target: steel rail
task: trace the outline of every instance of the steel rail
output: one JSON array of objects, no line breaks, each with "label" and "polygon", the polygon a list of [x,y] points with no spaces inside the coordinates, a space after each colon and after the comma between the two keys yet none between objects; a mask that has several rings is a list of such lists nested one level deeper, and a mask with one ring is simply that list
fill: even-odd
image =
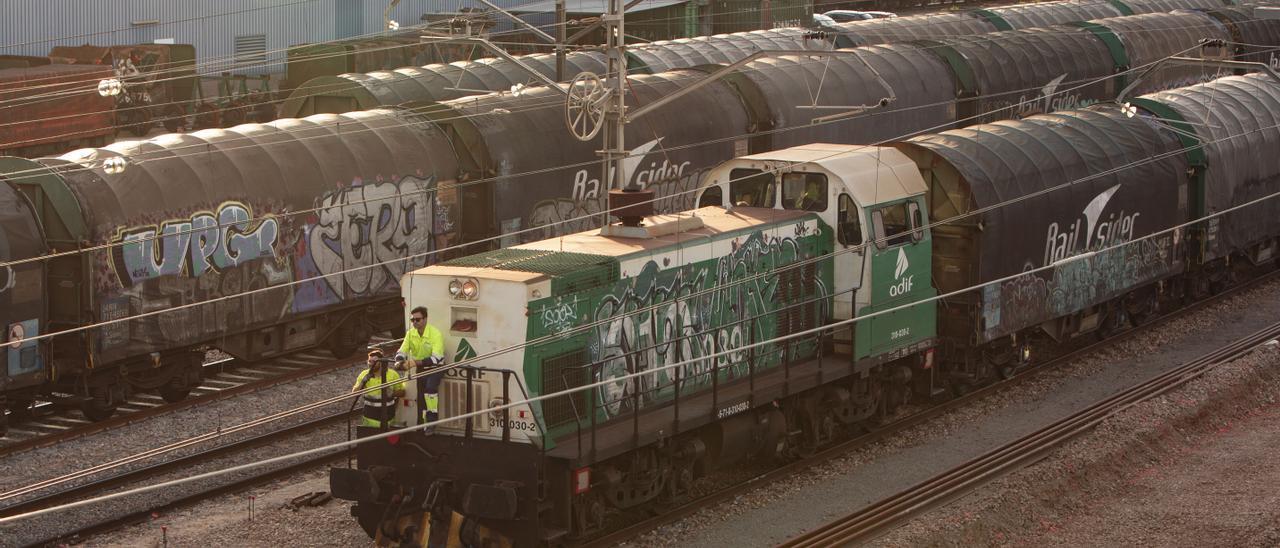
[{"label": "steel rail", "polygon": [[223,456],[256,448],[278,441],[282,438],[311,432],[329,425],[340,423],[358,415],[357,411],[342,411],[274,431],[261,434],[166,461],[118,473],[111,476],[76,486],[69,487],[50,493],[5,506],[0,507],[0,517],[7,517],[41,509],[84,498],[94,493],[118,486],[132,484],[178,468],[198,465]]},{"label": "steel rail", "polygon": [[993,480],[1021,468],[1046,456],[1049,452],[1086,433],[1110,417],[1132,406],[1164,394],[1202,375],[1215,367],[1244,355],[1266,342],[1280,336],[1280,321],[1245,337],[1236,340],[1201,357],[1106,398],[1080,411],[876,503],[780,544],[786,548],[851,544],[868,540],[909,519],[944,505]]},{"label": "steel rail", "polygon": [[[355,358],[344,358],[325,361],[318,360],[315,364],[297,367],[286,373],[195,396],[191,396],[179,402],[162,404],[129,412],[118,412],[115,416],[99,422],[92,422],[57,432],[6,443],[0,437],[0,458],[24,451],[49,446],[100,433],[120,427],[193,407],[221,401],[319,375],[357,364],[359,360]],[[260,367],[276,365],[269,361],[248,365]],[[11,428],[20,428],[25,423],[39,419],[35,418],[27,421],[11,424]],[[222,366],[235,360],[222,360],[208,365]],[[208,380],[217,380],[213,378],[202,380],[202,384]]]},{"label": "steel rail", "polygon": [[[345,422],[359,414],[358,410],[338,412],[274,431],[174,459],[121,473],[0,508],[0,517],[15,515],[78,500],[115,487],[135,484],[160,474],[184,469],[230,455],[262,447],[279,441],[284,438],[306,434],[334,424]],[[263,483],[290,474],[311,468],[349,454],[351,450],[341,450],[308,458],[281,468],[261,472],[231,483],[212,486],[168,502],[148,506],[144,509],[105,519],[67,533],[63,533],[34,542],[33,545],[50,545],[65,539],[103,532],[146,519],[155,512],[203,500]]]},{"label": "steel rail", "polygon": [[258,474],[227,484],[209,488],[151,508],[112,518],[108,518],[66,534],[29,544],[30,546],[61,545],[59,542],[112,531],[152,519],[154,514],[201,502],[219,496],[234,493],[295,474],[306,471],[349,456],[354,453],[354,449],[332,451],[326,454],[308,457],[303,460],[272,471]]}]

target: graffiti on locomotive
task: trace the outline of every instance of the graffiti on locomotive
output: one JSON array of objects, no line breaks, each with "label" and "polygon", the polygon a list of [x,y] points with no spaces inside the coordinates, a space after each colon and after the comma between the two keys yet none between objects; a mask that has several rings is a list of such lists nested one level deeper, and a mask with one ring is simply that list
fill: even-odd
[{"label": "graffiti on locomotive", "polygon": [[[777,335],[772,312],[784,304],[775,267],[801,259],[801,245],[798,238],[770,236],[757,232],[734,242],[732,253],[719,258],[674,268],[666,268],[668,259],[651,260],[598,297],[582,299],[547,299],[532,315],[549,334],[586,322],[597,324],[587,334],[587,351],[590,362],[600,364],[594,375],[595,382],[620,378],[631,373],[653,370],[653,374],[603,385],[598,404],[610,415],[627,412],[632,405],[631,390],[639,390],[641,406],[659,399],[669,398],[676,372],[665,366],[685,362],[680,368],[682,390],[695,390],[712,382],[708,373],[714,369],[731,379],[747,375],[747,345]],[[819,295],[826,295],[826,288],[821,278],[814,280]]]}]

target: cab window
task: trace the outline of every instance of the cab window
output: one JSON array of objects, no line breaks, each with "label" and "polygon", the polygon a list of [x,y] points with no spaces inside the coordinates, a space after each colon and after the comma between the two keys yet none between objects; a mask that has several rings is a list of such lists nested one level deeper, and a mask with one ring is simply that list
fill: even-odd
[{"label": "cab window", "polygon": [[775,183],[773,175],[757,169],[741,168],[730,170],[730,201],[733,206],[740,206],[770,208],[774,206]]},{"label": "cab window", "polygon": [[824,174],[816,173],[785,173],[782,178],[783,208],[792,210],[823,211],[827,210],[827,179]]},{"label": "cab window", "polygon": [[838,216],[837,220],[838,228],[837,236],[840,243],[846,246],[855,246],[863,243],[863,237],[858,217],[859,209],[850,196],[842,193],[838,199]]},{"label": "cab window", "polygon": [[703,192],[698,201],[698,207],[717,206],[723,205],[722,191],[719,185],[706,188]]},{"label": "cab window", "polygon": [[912,239],[911,226],[907,203],[903,202],[875,209],[872,213],[872,221],[875,233],[877,247],[882,249],[907,243]]},{"label": "cab window", "polygon": [[923,215],[918,203],[911,201],[908,205],[912,230],[911,234],[912,240],[917,242],[922,240],[924,231]]}]

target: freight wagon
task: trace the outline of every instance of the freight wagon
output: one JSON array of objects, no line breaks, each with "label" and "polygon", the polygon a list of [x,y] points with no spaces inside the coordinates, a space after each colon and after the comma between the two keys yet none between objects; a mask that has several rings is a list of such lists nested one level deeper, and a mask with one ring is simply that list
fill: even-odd
[{"label": "freight wagon", "polygon": [[[562,97],[554,90],[535,87],[518,96],[508,94],[255,124],[81,150],[60,158],[0,161],[6,192],[21,191],[37,216],[44,251],[94,250],[19,265],[45,299],[36,316],[4,316],[8,325],[25,322],[19,342],[42,358],[7,372],[4,395],[20,408],[35,398],[57,398],[82,405],[90,417],[106,416],[127,390],[154,390],[176,400],[195,382],[194,352],[211,345],[250,360],[324,344],[341,354],[353,351],[362,335],[399,326],[399,276],[425,263],[434,251],[473,242],[472,252],[595,227],[609,187],[601,183],[595,146],[572,138],[563,128]],[[731,157],[811,142],[866,143],[932,128],[950,128],[972,122],[956,117],[970,100],[987,104],[1056,79],[1064,86],[1117,67],[1114,56],[1101,68],[1064,62],[1052,48],[1026,47],[1033,38],[1058,41],[1062,34],[1100,35],[1093,30],[1060,26],[1057,33],[1007,31],[998,38],[1027,48],[1021,77],[974,79],[979,96],[956,98],[965,81],[954,74],[958,65],[920,45],[894,44],[857,48],[827,64],[796,56],[758,60],[627,127],[633,155],[626,167],[629,184],[654,189],[662,213],[695,207],[695,191],[708,169]],[[1119,29],[1111,37],[1126,45],[1129,34],[1163,30],[1144,42],[1143,56],[1193,51],[1203,37],[1231,39],[1230,28],[1208,14],[1187,12],[1098,20]],[[629,104],[651,103],[704,76],[700,69],[631,77]],[[808,91],[826,74],[819,106],[874,104],[894,93],[890,107],[835,123],[813,124]],[[966,55],[972,73],[997,72],[1009,57],[976,48]],[[1142,84],[1165,87],[1213,73],[1155,71]],[[1079,101],[1105,100],[1111,91],[1095,85]],[[94,327],[39,341],[25,338],[84,326]],[[5,300],[28,295],[0,292],[0,312],[10,313]],[[45,252],[28,250],[0,260],[30,259]],[[876,85],[872,66],[888,86]],[[1057,108],[1060,101],[1028,101]]]},{"label": "freight wagon", "polygon": [[[677,215],[651,216],[626,205],[617,209],[623,223],[429,266],[406,274],[401,285],[406,304],[430,308],[429,322],[447,334],[452,363],[440,388],[442,422],[357,446],[358,466],[330,470],[334,496],[356,501],[353,513],[362,529],[383,544],[406,546],[449,543],[530,546],[568,543],[600,530],[609,516],[687,497],[696,476],[746,458],[776,459],[816,450],[840,427],[854,427],[909,400],[963,390],[1029,364],[1033,342],[1106,334],[1229,281],[1275,265],[1280,226],[1280,141],[1280,80],[1273,73],[1223,79],[1110,104],[920,136],[880,147],[812,144],[737,158],[709,171],[699,200],[707,206]],[[397,417],[405,424],[420,424],[412,392]],[[1261,204],[1210,217],[1267,196]]]}]

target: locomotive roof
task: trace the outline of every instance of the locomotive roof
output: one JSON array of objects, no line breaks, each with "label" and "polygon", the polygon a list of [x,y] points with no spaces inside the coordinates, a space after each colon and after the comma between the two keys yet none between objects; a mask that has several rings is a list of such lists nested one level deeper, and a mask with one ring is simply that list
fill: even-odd
[{"label": "locomotive roof", "polygon": [[814,143],[741,157],[734,161],[735,165],[740,165],[742,160],[751,161],[781,161],[818,166],[844,181],[844,185],[860,204],[870,205],[922,194],[927,191],[916,163],[896,149],[885,147],[820,143]]},{"label": "locomotive roof", "polygon": [[648,253],[653,250],[678,246],[690,241],[707,239],[734,232],[752,229],[767,224],[788,223],[812,213],[804,211],[780,210],[767,208],[737,207],[730,210],[714,206],[695,210],[691,213],[701,219],[701,225],[693,228],[650,238],[634,238],[601,236],[598,229],[520,245],[515,249],[562,251],[612,257],[622,257],[638,253]]},{"label": "locomotive roof", "polygon": [[[505,279],[512,281],[531,281],[545,275],[554,277],[572,276],[599,266],[613,266],[618,259],[629,255],[678,246],[687,242],[695,243],[727,234],[748,230],[765,225],[788,224],[811,213],[803,211],[789,211],[763,208],[741,207],[728,210],[718,207],[705,207],[692,212],[701,219],[700,223],[689,223],[692,228],[646,239],[604,236],[596,229],[564,236],[481,253],[452,260],[418,270],[415,274],[432,274],[450,276],[476,276],[479,270],[487,270],[485,277]],[[669,223],[672,216],[663,216]],[[530,273],[523,276],[515,272]]]}]

